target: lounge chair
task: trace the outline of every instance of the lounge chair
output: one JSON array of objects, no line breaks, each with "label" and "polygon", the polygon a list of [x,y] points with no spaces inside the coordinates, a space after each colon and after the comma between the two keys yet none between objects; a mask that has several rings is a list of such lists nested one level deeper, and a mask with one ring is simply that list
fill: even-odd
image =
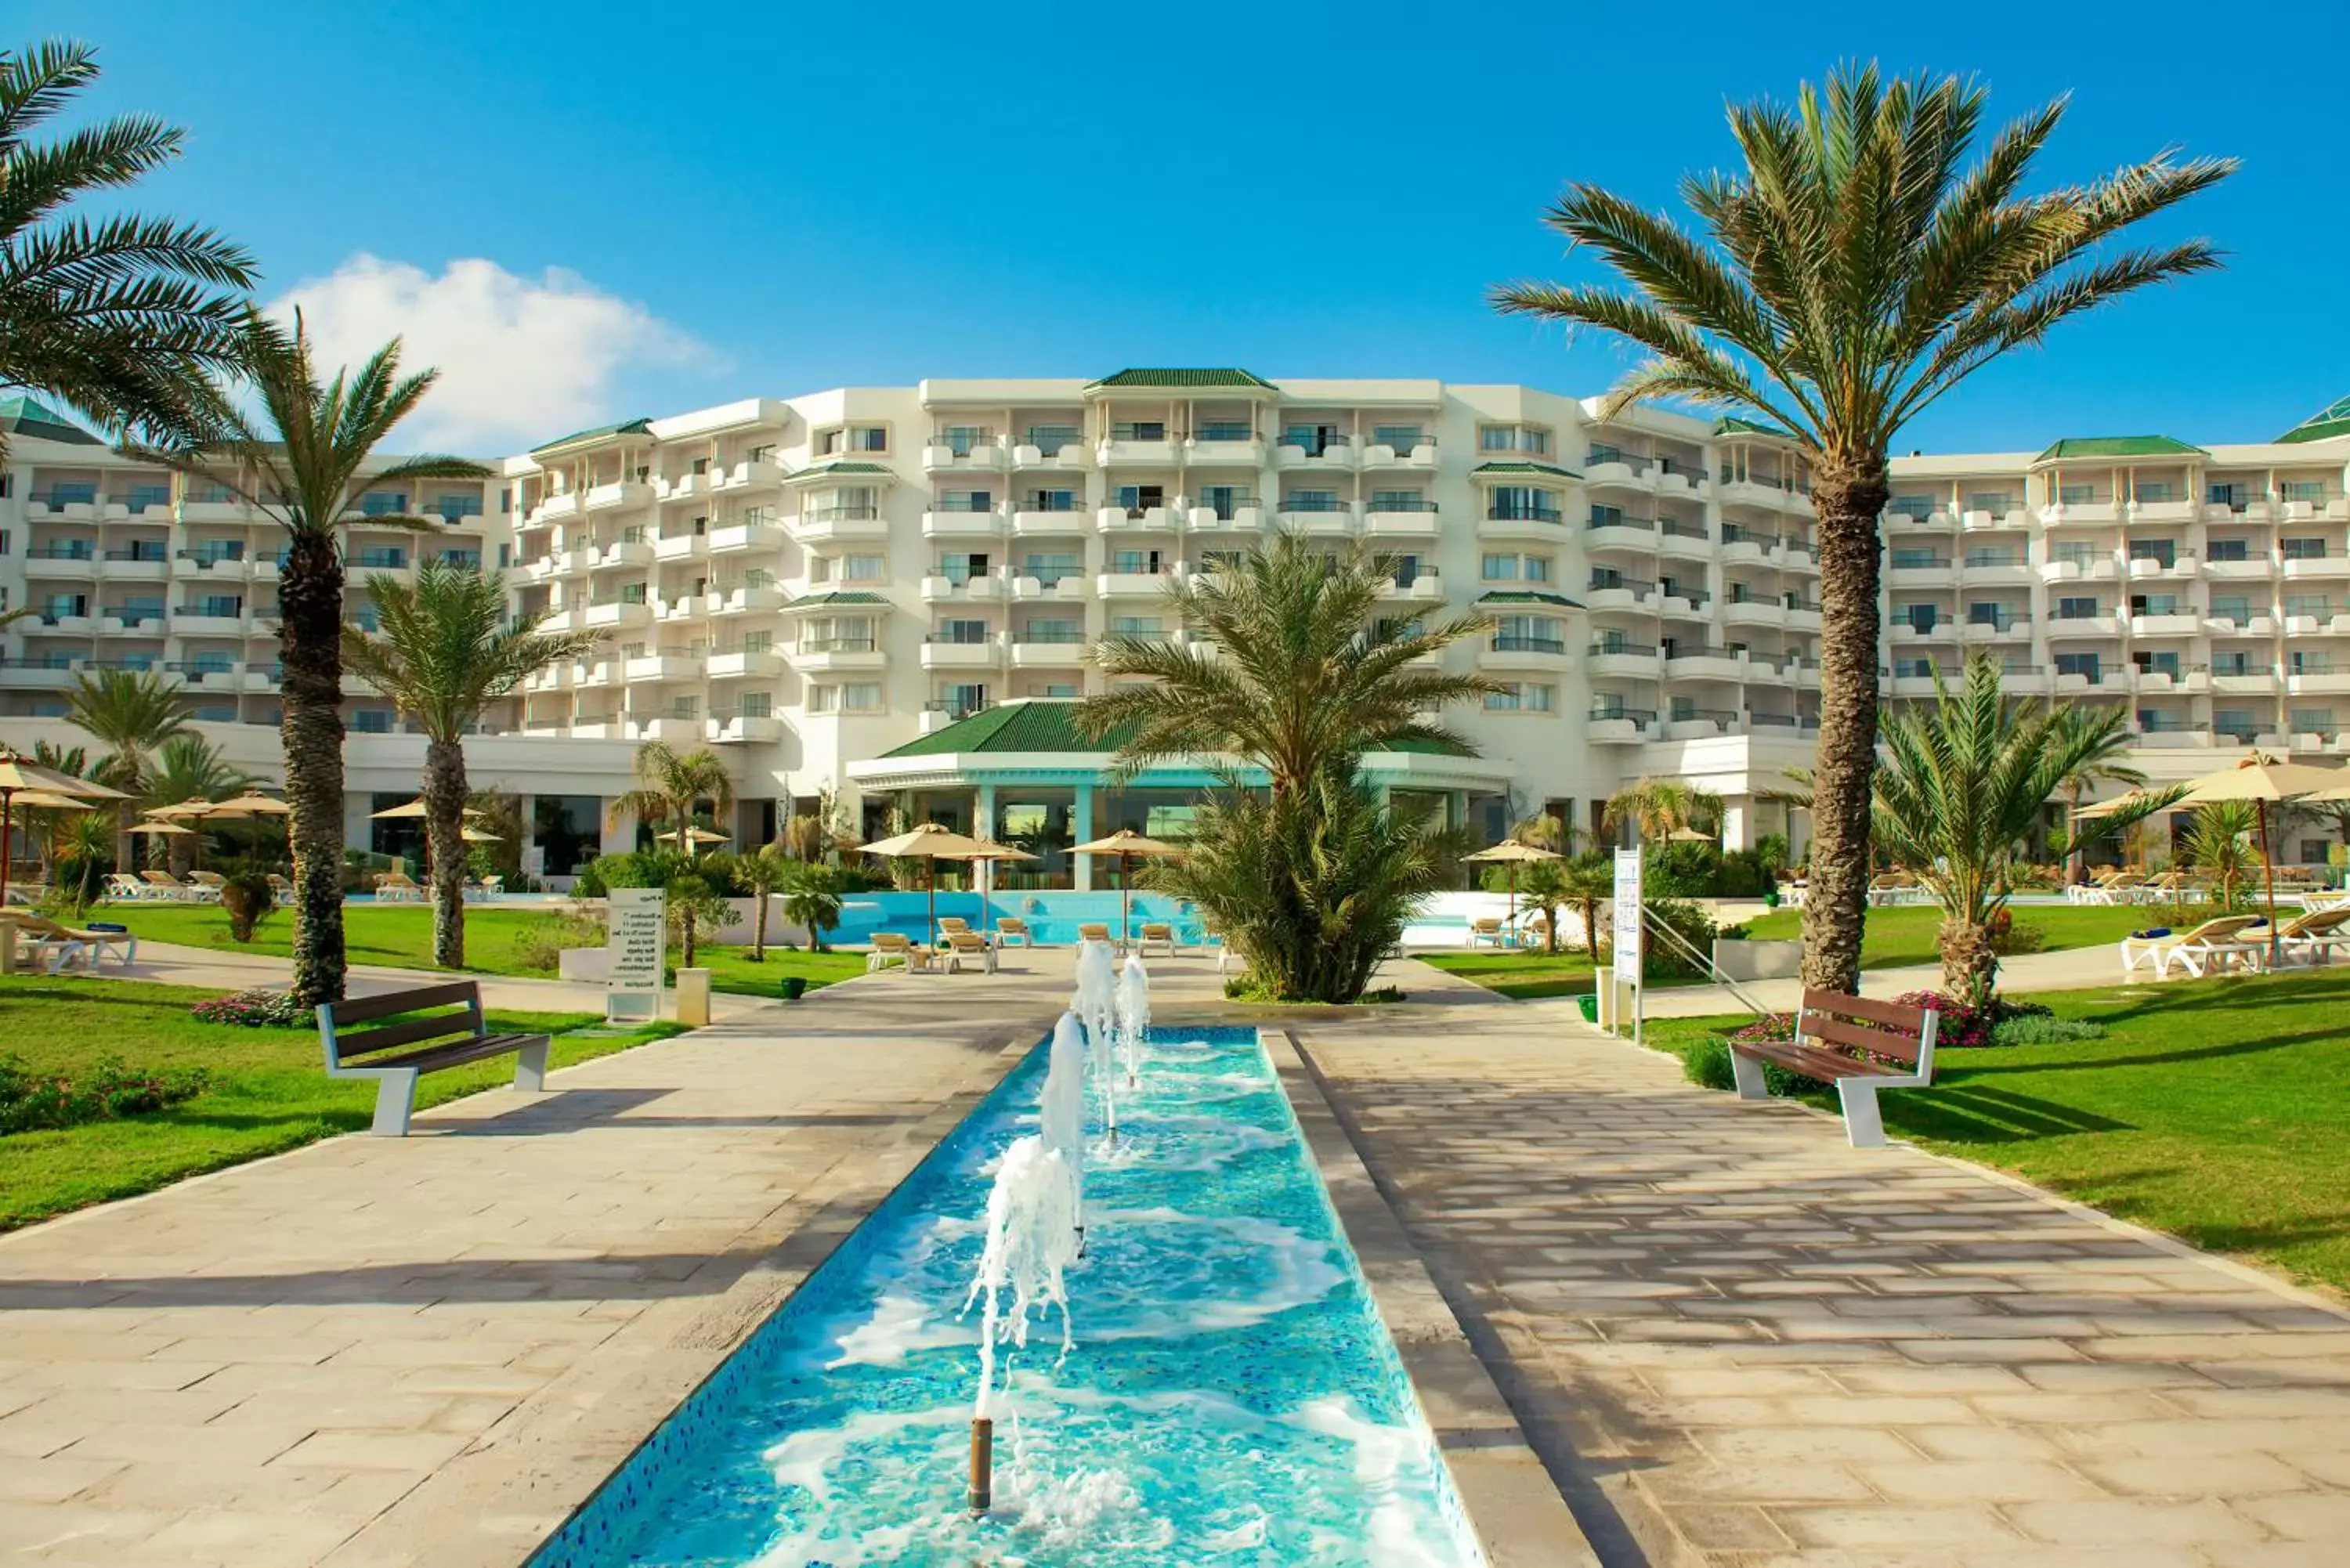
[{"label": "lounge chair", "polygon": [[2323,910],[2307,912],[2281,925],[2276,931],[2278,950],[2282,962],[2301,961],[2314,965],[2329,961],[2336,949],[2350,946],[2350,905]]},{"label": "lounge chair", "polygon": [[928,947],[916,944],[904,934],[879,930],[874,934],[868,958],[868,973],[886,968],[891,959],[902,960],[909,971],[930,971],[933,970],[933,955]]},{"label": "lounge chair", "polygon": [[47,972],[57,974],[78,957],[88,970],[96,971],[100,961],[110,952],[120,968],[135,961],[137,938],[126,931],[104,931],[69,927],[41,916],[17,916],[13,919],[17,935],[26,940],[29,953],[46,958]]},{"label": "lounge chair", "polygon": [[270,872],[266,878],[272,890],[274,903],[278,907],[287,907],[296,900],[296,888],[284,876]]},{"label": "lounge chair", "polygon": [[109,874],[106,879],[108,899],[117,901],[147,901],[151,897],[151,888],[136,876],[120,872]]},{"label": "lounge chair", "polygon": [[163,871],[149,869],[137,874],[149,890],[148,897],[152,899],[185,902],[192,900],[191,887]]},{"label": "lounge chair", "polygon": [[2208,968],[2234,959],[2245,961],[2249,967],[2258,968],[2260,954],[2265,950],[2266,940],[2244,940],[2241,934],[2262,923],[2258,916],[2242,915],[2214,918],[2185,932],[2152,930],[2126,937],[2120,946],[2126,979],[2142,966],[2151,967],[2156,980],[2166,980],[2174,962],[2199,979]]},{"label": "lounge chair", "polygon": [[1171,958],[1175,955],[1176,946],[1173,925],[1166,922],[1145,922],[1140,926],[1136,949],[1138,956],[1148,957],[1154,947],[1159,949],[1166,957]]},{"label": "lounge chair", "polygon": [[1036,946],[1032,929],[1023,919],[1003,916],[996,920],[996,938],[999,947],[1016,945],[1030,947]]},{"label": "lounge chair", "polygon": [[1107,923],[1090,922],[1078,925],[1079,942],[1095,941],[1108,943],[1113,940]]},{"label": "lounge chair", "polygon": [[1482,917],[1471,919],[1466,944],[1471,950],[1482,946],[1489,946],[1498,949],[1507,946],[1503,919],[1496,917]]},{"label": "lounge chair", "polygon": [[195,901],[220,902],[227,879],[219,873],[201,870],[192,870],[188,875],[187,883],[192,897]]},{"label": "lounge chair", "polygon": [[423,890],[420,885],[408,877],[404,869],[395,868],[391,871],[377,875],[375,881],[375,895],[379,902],[413,901],[421,898]]},{"label": "lounge chair", "polygon": [[977,962],[985,973],[997,973],[998,959],[994,947],[983,934],[965,930],[946,934],[943,961],[947,973],[959,972],[968,961]]},{"label": "lounge chair", "polygon": [[962,934],[971,934],[967,919],[957,917],[940,917],[937,921],[938,934],[941,940],[948,937]]}]

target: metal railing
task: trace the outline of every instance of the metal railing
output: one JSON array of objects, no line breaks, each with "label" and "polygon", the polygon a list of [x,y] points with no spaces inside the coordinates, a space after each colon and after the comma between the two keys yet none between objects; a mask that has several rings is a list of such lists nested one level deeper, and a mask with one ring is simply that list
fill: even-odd
[{"label": "metal railing", "polygon": [[1533,521],[1552,524],[1563,523],[1563,515],[1557,508],[1535,504],[1490,504],[1485,516],[1489,521]]},{"label": "metal railing", "polygon": [[1616,654],[1652,658],[1659,652],[1655,646],[1650,645],[1599,640],[1589,644],[1586,656],[1595,657]]},{"label": "metal railing", "polygon": [[1498,633],[1491,639],[1491,649],[1499,652],[1528,652],[1564,655],[1567,647],[1562,639],[1519,633]]}]

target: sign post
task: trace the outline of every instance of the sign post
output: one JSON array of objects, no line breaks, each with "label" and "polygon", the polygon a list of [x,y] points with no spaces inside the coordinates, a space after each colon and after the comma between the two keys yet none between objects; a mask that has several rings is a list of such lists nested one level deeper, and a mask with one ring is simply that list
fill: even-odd
[{"label": "sign post", "polygon": [[1635,1044],[1641,1042],[1644,992],[1642,981],[1644,931],[1642,899],[1642,852],[1638,846],[1616,850],[1614,867],[1613,937],[1613,969],[1619,999],[1623,993],[1622,988],[1629,986],[1633,999]]},{"label": "sign post", "polygon": [[665,890],[652,888],[617,888],[609,889],[608,899],[608,949],[610,958],[607,993],[607,1022],[612,1023],[657,1021],[660,1017],[666,938]]}]

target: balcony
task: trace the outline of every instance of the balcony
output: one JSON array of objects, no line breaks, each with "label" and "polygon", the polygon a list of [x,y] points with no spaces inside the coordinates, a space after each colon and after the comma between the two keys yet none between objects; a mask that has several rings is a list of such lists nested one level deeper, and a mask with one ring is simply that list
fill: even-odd
[{"label": "balcony", "polygon": [[2282,560],[2281,570],[2283,578],[2293,581],[2313,580],[2339,580],[2350,577],[2350,554],[2313,556],[2288,557]]},{"label": "balcony", "polygon": [[2121,633],[2121,623],[2117,614],[2102,614],[2095,616],[2076,617],[2057,616],[2043,622],[2045,637],[2051,640],[2116,638]]},{"label": "balcony", "polygon": [[2031,617],[2021,613],[1988,620],[1969,619],[1960,623],[1961,641],[1970,644],[2011,640],[2028,640],[2031,635]]},{"label": "balcony", "polygon": [[802,641],[790,656],[792,666],[805,673],[853,672],[884,670],[888,659],[873,638],[832,638]]},{"label": "balcony", "polygon": [[681,652],[659,652],[628,659],[623,661],[623,678],[632,686],[639,682],[700,680],[703,671],[702,661],[698,658]]},{"label": "balcony", "polygon": [[2201,507],[2201,514],[2206,523],[2226,523],[2267,524],[2276,520],[2279,509],[2264,497],[2247,497],[2242,499],[2209,501]]},{"label": "balcony", "polygon": [[642,539],[629,539],[590,546],[588,553],[590,569],[604,569],[650,565],[656,558],[654,544]]},{"label": "balcony", "polygon": [[656,741],[672,744],[698,742],[705,738],[704,721],[700,718],[671,713],[626,721],[625,727],[628,738],[641,741]]},{"label": "balcony", "polygon": [[727,616],[777,610],[784,605],[787,597],[781,588],[772,586],[732,586],[705,596],[710,615]]},{"label": "balcony", "polygon": [[1960,566],[1965,581],[1972,587],[2004,586],[2025,587],[2034,580],[2034,570],[2027,560],[2019,557],[2011,559],[1969,560]]},{"label": "balcony", "polygon": [[99,636],[133,636],[151,638],[164,634],[164,618],[160,610],[141,610],[134,613],[125,607],[115,607],[107,610],[99,620],[95,633]]},{"label": "balcony", "polygon": [[1595,612],[1623,611],[1644,611],[1653,615],[1659,607],[1656,586],[1650,582],[1625,579],[1604,583],[1594,583],[1586,591],[1584,599],[1586,609]]},{"label": "balcony", "polygon": [[1088,579],[1075,573],[1055,578],[1045,579],[1029,576],[1015,576],[1010,579],[1011,596],[1014,601],[1082,602],[1087,597]]},{"label": "balcony", "polygon": [[28,577],[80,581],[96,581],[101,575],[100,564],[94,551],[70,552],[53,545],[27,553],[26,573]]},{"label": "balcony", "polygon": [[602,659],[590,661],[576,672],[574,684],[580,688],[598,689],[614,689],[623,684],[619,671],[619,661],[616,659]]},{"label": "balcony", "polygon": [[44,657],[31,659],[0,658],[0,689],[60,690],[75,685],[75,670],[69,659]]},{"label": "balcony", "polygon": [[674,599],[657,598],[655,602],[656,618],[666,621],[697,618],[708,611],[709,596],[684,594]]},{"label": "balcony", "polygon": [[1072,633],[1053,633],[1042,634],[1015,631],[1011,634],[1009,647],[1011,666],[1015,669],[1054,668],[1064,669],[1078,666],[1085,662],[1087,644],[1082,635]]},{"label": "balcony", "polygon": [[652,541],[653,558],[660,563],[705,558],[711,544],[706,534],[689,532],[660,536]]},{"label": "balcony", "polygon": [[1420,506],[1401,510],[1369,509],[1364,515],[1362,533],[1370,537],[1403,537],[1433,538],[1440,531],[1438,506],[1430,503]]},{"label": "balcony", "polygon": [[1663,730],[1664,737],[1669,740],[1705,739],[1743,732],[1742,714],[1737,711],[1716,709],[1678,709],[1666,718]]},{"label": "balcony", "polygon": [[[664,478],[654,481],[654,489],[659,499],[668,502],[711,495],[719,487],[719,476],[708,472],[683,474],[673,479]],[[534,513],[536,518],[541,514]]]},{"label": "balcony", "polygon": [[2259,554],[2235,559],[2222,559],[2207,556],[2202,559],[2202,574],[2209,578],[2255,581],[2271,581],[2277,574],[2277,565],[2264,550]]},{"label": "balcony", "polygon": [[1440,602],[1445,597],[1440,574],[1433,568],[1421,567],[1408,580],[1391,579],[1389,587],[1382,591],[1381,598],[1427,602]]},{"label": "balcony", "polygon": [[569,737],[578,739],[618,740],[633,737],[635,727],[613,716],[582,717],[568,725],[565,732]]},{"label": "balcony", "polygon": [[1085,532],[1087,514],[1075,509],[1021,509],[1012,514],[1012,531],[1014,536],[1070,535]]},{"label": "balcony", "polygon": [[1026,442],[1016,444],[1012,448],[1012,465],[1018,470],[1052,470],[1067,471],[1081,470],[1087,466],[1087,449],[1079,441],[1074,440],[1047,448]]},{"label": "balcony", "polygon": [[2041,564],[2037,570],[2042,581],[2049,584],[2088,581],[2119,581],[2120,572],[2117,564],[2110,554],[2101,554],[2085,560],[2077,558],[2053,559]]},{"label": "balcony", "polygon": [[991,573],[965,577],[929,576],[920,580],[920,594],[926,602],[994,602],[1007,597],[1003,581]]},{"label": "balcony", "polygon": [[[250,576],[249,564],[244,557],[212,555],[184,550],[176,553],[170,564],[170,573],[174,579],[200,582],[244,582]],[[361,569],[355,563],[350,569],[354,575]]]},{"label": "balcony", "polygon": [[2210,678],[2211,690],[2215,694],[2274,696],[2278,691],[2280,678],[2272,669],[2247,669],[2242,670],[2212,671]]},{"label": "balcony", "polygon": [[975,641],[944,638],[936,633],[926,637],[920,652],[920,666],[926,670],[992,670],[1000,663],[999,643],[996,634],[991,633],[986,639]]},{"label": "balcony", "polygon": [[220,636],[239,637],[246,635],[251,618],[240,611],[218,612],[209,607],[180,606],[170,610],[168,624],[170,634],[176,636]]},{"label": "balcony", "polygon": [[1721,619],[1725,626],[1750,628],[1762,627],[1779,628],[1787,625],[1788,613],[1782,603],[1760,598],[1736,599],[1724,598],[1721,606]]},{"label": "balcony", "polygon": [[1096,460],[1101,467],[1128,466],[1171,467],[1175,462],[1176,444],[1164,432],[1163,427],[1149,427],[1159,431],[1155,435],[1147,434],[1127,426],[1115,427],[1111,436],[1099,441],[1096,449]]},{"label": "balcony", "polygon": [[705,673],[712,680],[750,679],[775,679],[783,675],[785,666],[783,656],[770,649],[738,649],[733,651],[712,653],[704,661]]},{"label": "balcony", "polygon": [[1174,514],[1168,504],[1139,505],[1129,507],[1109,504],[1095,508],[1095,525],[1102,533],[1173,532]]},{"label": "balcony", "polygon": [[1775,546],[1775,536],[1757,535],[1733,525],[1725,525],[1721,530],[1719,547],[1719,556],[1723,565],[1762,565]]},{"label": "balcony", "polygon": [[591,486],[585,494],[584,511],[609,510],[650,504],[656,497],[654,488],[649,482],[624,481]]},{"label": "balcony", "polygon": [[1104,597],[1158,597],[1170,585],[1171,573],[1162,570],[1159,572],[1126,572],[1113,571],[1097,574],[1095,579],[1096,591]]},{"label": "balcony", "polygon": [[1818,605],[1812,603],[1790,604],[1784,607],[1784,624],[1789,629],[1816,632],[1821,629],[1821,613]]},{"label": "balcony", "polygon": [[2134,637],[2185,637],[2194,635],[2200,628],[2199,617],[2192,613],[2134,615],[2129,618],[2129,630]]},{"label": "balcony", "polygon": [[1887,568],[1884,579],[1887,587],[1908,589],[1950,588],[1957,586],[1959,572],[1955,563],[1949,559],[1939,557],[1924,564],[1894,565]]},{"label": "balcony", "polygon": [[1585,482],[1588,486],[1642,489],[1649,488],[1647,476],[1650,460],[1619,452],[1612,453],[1596,450],[1587,456],[1583,471]]},{"label": "balcony", "polygon": [[1567,668],[1567,649],[1564,639],[1530,634],[1504,633],[1492,636],[1485,647],[1477,649],[1477,668],[1488,670],[1526,670],[1558,671]]},{"label": "balcony", "polygon": [[2199,558],[2190,553],[2182,553],[2176,556],[2170,564],[2166,564],[2158,556],[2130,556],[2126,562],[2128,576],[2134,581],[2153,580],[2192,580],[2199,575]]},{"label": "balcony", "polygon": [[1747,676],[1747,664],[1739,656],[1720,649],[1688,649],[1677,647],[1666,652],[1664,661],[1666,673],[1673,679],[1699,680],[1742,680]]},{"label": "balcony", "polygon": [[956,509],[926,511],[922,514],[921,525],[924,537],[993,537],[1002,534],[1003,527],[1003,516],[993,508],[984,509]]},{"label": "balcony", "polygon": [[784,529],[771,521],[738,521],[709,531],[709,552],[712,556],[752,552],[773,554],[781,550],[786,538]]},{"label": "balcony", "polygon": [[1195,534],[1221,533],[1247,534],[1263,532],[1263,510],[1256,502],[1249,501],[1222,506],[1196,504],[1190,507],[1186,519],[1187,531]]},{"label": "balcony", "polygon": [[166,674],[178,676],[187,689],[202,693],[224,693],[241,690],[243,682],[236,662],[213,659],[169,661],[161,666]]},{"label": "balcony", "polygon": [[105,552],[100,569],[101,579],[110,583],[139,582],[161,582],[169,576],[170,562],[158,556],[134,556],[126,551]]},{"label": "balcony", "polygon": [[521,687],[525,692],[536,694],[566,691],[570,689],[574,676],[574,668],[567,664],[555,666],[535,671],[525,678]]},{"label": "balcony", "polygon": [[1658,716],[1653,711],[1621,709],[1596,709],[1586,719],[1586,739],[1592,743],[1637,743],[1651,738],[1657,727]]},{"label": "balcony", "polygon": [[1418,441],[1409,448],[1401,448],[1389,443],[1374,441],[1363,447],[1361,466],[1367,469],[1401,469],[1432,472],[1438,466],[1438,452],[1433,436],[1423,434]]},{"label": "balcony", "polygon": [[2043,525],[2051,528],[2091,526],[2111,526],[2119,521],[2119,510],[2112,501],[2095,502],[2054,503],[2041,506],[2039,516]]},{"label": "balcony", "polygon": [[1650,518],[1614,517],[1606,522],[1593,521],[1585,530],[1586,551],[1633,551],[1646,556],[1656,552],[1656,522]]},{"label": "balcony", "polygon": [[1719,548],[1707,532],[1698,525],[1669,518],[1659,518],[1656,533],[1655,548],[1661,556],[1691,561],[1711,560]]},{"label": "balcony", "polygon": [[889,524],[875,505],[843,504],[810,507],[790,522],[791,533],[801,542],[810,545],[888,539]]},{"label": "balcony", "polygon": [[714,714],[704,721],[704,739],[717,743],[757,743],[781,741],[785,732],[783,719],[769,713],[736,713]]},{"label": "balcony", "polygon": [[653,621],[653,607],[643,600],[611,600],[588,604],[586,607],[580,620],[581,628],[592,630],[646,627]]},{"label": "balcony", "polygon": [[719,476],[718,489],[730,491],[770,488],[780,484],[785,476],[783,467],[775,462],[764,460],[746,460],[733,464]]},{"label": "balcony", "polygon": [[2203,631],[2215,638],[2272,638],[2277,632],[2277,620],[2268,614],[2257,614],[2240,619],[2232,615],[2207,617],[2202,623]]},{"label": "balcony", "polygon": [[1558,539],[1565,523],[1558,508],[1549,506],[1522,507],[1501,507],[1488,505],[1478,526],[1480,537],[1497,539]]},{"label": "balcony", "polygon": [[580,499],[577,493],[567,492],[547,496],[527,514],[529,525],[538,525],[580,515]]},{"label": "balcony", "polygon": [[1260,469],[1265,466],[1268,450],[1266,441],[1253,435],[1238,439],[1212,439],[1194,437],[1185,441],[1186,461],[1189,466],[1230,466]]},{"label": "balcony", "polygon": [[1663,663],[1658,649],[1654,646],[1596,641],[1589,646],[1586,657],[1586,670],[1591,676],[1615,676],[1655,680],[1663,674]]},{"label": "balcony", "polygon": [[985,441],[968,444],[960,451],[938,439],[922,449],[921,462],[925,472],[999,472],[1005,465],[1005,448],[991,437]]},{"label": "balcony", "polygon": [[1276,521],[1282,527],[1315,536],[1347,537],[1355,533],[1352,507],[1342,502],[1333,505],[1295,505],[1288,502],[1282,502],[1276,513]]},{"label": "balcony", "polygon": [[2293,696],[2350,693],[2350,670],[2336,671],[2329,670],[2291,673],[2284,678],[2286,694]]},{"label": "balcony", "polygon": [[1328,470],[1351,471],[1357,466],[1357,454],[1348,437],[1341,434],[1330,438],[1315,446],[1283,444],[1274,449],[1274,466],[1280,470]]}]

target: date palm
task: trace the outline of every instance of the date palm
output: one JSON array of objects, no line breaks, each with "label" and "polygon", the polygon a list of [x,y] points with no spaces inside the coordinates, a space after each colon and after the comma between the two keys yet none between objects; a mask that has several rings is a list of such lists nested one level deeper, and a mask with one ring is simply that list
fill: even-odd
[{"label": "date palm", "polygon": [[203,226],[124,212],[93,219],[72,214],[74,203],[94,198],[106,202],[180,155],[185,132],[149,115],[120,116],[86,124],[48,140],[30,140],[42,124],[74,109],[76,99],[99,75],[92,47],[80,42],[53,40],[0,53],[0,384],[47,389],[117,431],[152,436],[184,431],[203,405],[206,376],[234,369],[240,361],[244,296],[256,279],[248,254]]},{"label": "date palm", "polygon": [[639,744],[633,762],[639,787],[618,797],[610,807],[613,819],[630,815],[660,832],[662,824],[674,822],[679,855],[691,861],[694,846],[689,836],[696,805],[709,799],[717,812],[723,813],[733,804],[733,784],[723,762],[707,747],[683,753],[660,741],[647,741]]},{"label": "date palm", "polygon": [[[425,479],[478,480],[490,471],[471,461],[434,453],[380,462],[374,453],[393,428],[417,410],[438,378],[434,370],[402,376],[397,337],[359,367],[321,381],[300,312],[290,328],[254,310],[242,322],[241,357],[255,413],[219,387],[209,389],[202,425],[192,437],[143,454],[224,487],[285,529],[289,543],[279,576],[282,723],[294,888],[293,996],[304,1005],[341,999],[346,968],[341,897],[344,789],[342,697],[343,525],[363,490]],[[438,518],[376,514],[369,521],[421,529],[439,527]]]},{"label": "date palm", "polygon": [[[175,687],[153,670],[101,669],[78,672],[68,694],[68,722],[87,732],[109,750],[98,763],[113,784],[137,797],[149,792],[151,755],[159,747],[188,732],[190,720]],[[129,831],[137,802],[133,798],[116,803],[115,865],[127,868],[131,863]]]},{"label": "date palm", "polygon": [[526,677],[591,650],[601,639],[600,632],[542,634],[508,621],[502,576],[437,559],[418,567],[412,586],[389,574],[373,574],[367,582],[380,628],[374,634],[348,622],[342,632],[342,662],[354,675],[393,702],[426,736],[422,786],[433,908],[433,962],[441,968],[462,968],[464,961],[464,887],[468,856],[463,835],[469,790],[463,739],[490,704],[512,693]]},{"label": "date palm", "polygon": [[1627,823],[1637,826],[1643,840],[1662,841],[1674,832],[1696,829],[1718,831],[1726,807],[1721,795],[1679,780],[1646,778],[1611,795],[1603,807],[1602,819],[1605,830],[1612,834]]},{"label": "date palm", "polygon": [[1094,659],[1107,677],[1150,677],[1080,703],[1076,722],[1094,738],[1122,732],[1118,762],[1130,771],[1158,760],[1186,755],[1232,755],[1263,767],[1277,795],[1301,786],[1341,761],[1350,768],[1369,749],[1393,742],[1430,742],[1465,750],[1466,742],[1430,715],[1448,701],[1477,699],[1499,687],[1485,678],[1416,667],[1416,661],[1492,627],[1482,615],[1454,616],[1436,624],[1384,618],[1378,613],[1392,588],[1392,570],[1360,545],[1333,553],[1310,547],[1300,535],[1286,534],[1217,572],[1176,579],[1163,598],[1189,632],[1213,644],[1212,649],[1145,636],[1111,636],[1095,645]]},{"label": "date palm", "polygon": [[[2011,875],[2046,805],[2079,767],[2108,751],[2116,735],[2126,732],[2120,711],[2011,701],[2003,695],[1998,664],[1980,655],[1970,659],[1955,691],[1936,676],[1936,701],[1889,714],[1883,732],[1885,756],[1874,780],[1874,835],[1886,861],[1914,875],[1942,908],[1939,938],[1945,991],[1980,1005],[1989,1002],[1998,983],[1994,927],[2012,893]],[[2125,822],[2163,808],[2178,792],[2155,795],[2121,815]]]},{"label": "date palm", "polygon": [[[175,735],[159,748],[151,774],[143,782],[143,793],[150,805],[166,805],[192,800],[224,800],[262,782],[227,763],[213,742],[193,732]],[[182,860],[192,860],[194,837],[166,839],[172,868],[179,873]],[[183,843],[190,846],[191,854],[184,857],[178,852]]]},{"label": "date palm", "polygon": [[2227,178],[2235,161],[2158,155],[2088,184],[2027,192],[2024,184],[2064,115],[2061,100],[2000,130],[1968,163],[1983,116],[1984,88],[1958,78],[1884,78],[1874,65],[1838,68],[1823,90],[1805,84],[1793,106],[1767,99],[1731,107],[1728,119],[1744,167],[1686,176],[1680,192],[1700,232],[1590,183],[1572,183],[1547,215],[1549,225],[1597,254],[1627,286],[1525,282],[1495,290],[1496,307],[1628,338],[1648,357],[1612,390],[1601,412],[1613,418],[1638,399],[1675,400],[1738,415],[1782,440],[1811,466],[1822,588],[1822,700],[1804,973],[1807,985],[1856,992],[1869,865],[1870,783],[1877,736],[1879,516],[1888,499],[1887,452],[1905,423],[2009,349],[2040,344],[2057,324],[2143,287],[2216,267],[2220,254],[2205,241],[2108,249],[2118,234]]}]

